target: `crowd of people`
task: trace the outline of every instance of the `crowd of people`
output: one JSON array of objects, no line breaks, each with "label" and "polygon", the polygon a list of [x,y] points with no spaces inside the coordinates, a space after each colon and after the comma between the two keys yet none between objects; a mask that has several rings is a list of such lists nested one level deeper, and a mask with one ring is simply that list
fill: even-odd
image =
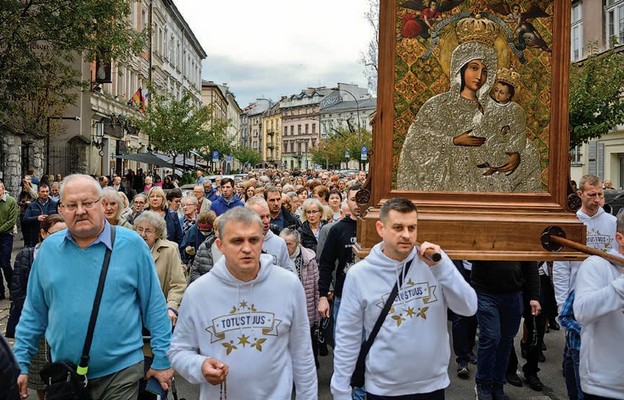
[{"label": "crowd of people", "polygon": [[[414,203],[402,197],[390,199],[382,205],[376,227],[381,240],[364,260],[356,260],[354,250],[360,213],[355,196],[367,179],[366,172],[344,175],[327,171],[250,171],[242,181],[219,175],[210,180],[198,170],[192,188],[182,190],[173,176],[160,177],[129,171],[126,176],[94,177],[83,175],[57,176],[39,179],[27,174],[16,200],[0,185],[0,261],[12,306],[5,336],[15,339],[14,352],[20,375],[12,383],[24,399],[30,387],[43,400],[45,383],[37,375],[50,359],[79,363],[105,250],[111,251],[110,267],[94,332],[87,376],[91,398],[155,398],[138,383],[153,378],[164,391],[171,388],[174,370],[200,389],[200,398],[286,399],[294,392],[299,399],[317,399],[319,358],[328,354],[327,342],[334,348],[334,369],[330,388],[335,399],[444,399],[451,350],[455,353],[458,378],[470,379],[470,364],[476,364],[475,387],[477,400],[505,400],[504,384],[526,385],[539,392],[543,387],[538,375],[543,358],[543,335],[549,329],[560,329],[556,316],[567,333],[563,369],[570,399],[623,399],[624,387],[618,376],[624,370],[617,340],[624,332],[624,277],[618,268],[596,256],[581,262],[535,263],[531,262],[451,260],[437,244],[417,242],[417,215]],[[587,227],[587,245],[619,254],[624,245],[624,214],[617,219],[603,211],[604,191],[598,177],[584,176],[578,189],[583,205],[576,215]],[[350,381],[365,339],[373,343],[365,360],[365,385],[352,385]],[[518,361],[512,340],[522,328],[523,381],[517,376]],[[11,251],[18,221],[25,242],[11,267]],[[452,322],[453,349],[449,347],[448,319]],[[0,277],[0,296],[7,296]],[[600,354],[599,362],[589,354]]]}]

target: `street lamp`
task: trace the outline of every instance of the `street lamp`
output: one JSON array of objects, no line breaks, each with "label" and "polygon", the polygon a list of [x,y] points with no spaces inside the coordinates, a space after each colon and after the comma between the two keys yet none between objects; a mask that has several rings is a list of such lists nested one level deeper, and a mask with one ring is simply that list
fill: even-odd
[{"label": "street lamp", "polygon": [[63,120],[69,120],[80,121],[80,116],[48,116],[47,119],[46,134],[47,132],[46,139],[46,175],[50,174],[49,170],[50,164],[50,119]]},{"label": "street lamp", "polygon": [[356,105],[357,120],[358,126],[358,133],[361,128],[360,118],[359,111],[359,103],[356,97],[353,93],[348,90],[339,87],[336,89],[340,91],[338,92],[345,92],[350,95],[352,96],[355,101]]}]

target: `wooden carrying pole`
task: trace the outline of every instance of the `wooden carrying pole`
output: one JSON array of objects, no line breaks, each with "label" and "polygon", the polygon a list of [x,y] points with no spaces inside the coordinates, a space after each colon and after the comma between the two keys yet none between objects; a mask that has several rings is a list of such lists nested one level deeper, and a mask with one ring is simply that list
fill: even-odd
[{"label": "wooden carrying pole", "polygon": [[556,236],[551,234],[549,238],[550,241],[555,243],[587,254],[599,256],[620,267],[621,269],[624,268],[624,258],[613,255],[584,245],[562,237]]}]

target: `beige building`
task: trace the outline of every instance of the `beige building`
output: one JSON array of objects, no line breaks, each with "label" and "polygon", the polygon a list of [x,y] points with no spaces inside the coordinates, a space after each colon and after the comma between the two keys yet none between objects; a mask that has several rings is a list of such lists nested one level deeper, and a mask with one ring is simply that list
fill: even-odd
[{"label": "beige building", "polygon": [[262,150],[263,161],[268,164],[274,167],[281,167],[281,126],[280,101],[264,112],[263,123],[263,136],[265,144],[264,148]]},{"label": "beige building", "polygon": [[[212,81],[204,81],[202,83],[202,104],[206,106],[212,106],[215,120],[229,123],[228,124],[225,134],[233,147],[237,144],[240,127],[240,118],[241,110],[233,93],[230,92],[226,83],[222,84],[217,84]],[[226,173],[233,169],[239,169],[240,167],[231,155],[222,155],[221,167]]]},{"label": "beige building", "polygon": [[148,168],[147,164],[123,160],[116,156],[128,153],[145,152],[149,147],[149,138],[132,125],[130,118],[141,118],[143,109],[149,101],[148,83],[160,91],[165,91],[179,99],[187,90],[195,97],[198,105],[201,101],[201,62],[207,55],[173,2],[166,0],[132,1],[129,24],[136,30],[150,29],[151,35],[142,53],[123,65],[113,59],[109,67],[104,63],[81,63],[82,79],[91,82],[90,88],[79,93],[77,104],[68,107],[64,116],[80,116],[80,122],[69,120],[58,121],[58,133],[50,138],[50,172],[66,174],[73,172],[81,172],[100,175],[123,174],[129,169]]},{"label": "beige building", "polygon": [[[580,61],[587,57],[590,44],[595,44],[600,52],[611,47],[611,38],[615,38],[617,42],[615,46],[617,51],[624,51],[624,7],[624,0],[584,0],[572,2],[571,41],[571,55],[572,61]],[[624,188],[624,126],[619,126],[599,139],[593,140],[586,144],[579,146],[571,151],[571,179],[578,181],[585,174],[599,175],[603,180],[610,179],[616,188]]]}]

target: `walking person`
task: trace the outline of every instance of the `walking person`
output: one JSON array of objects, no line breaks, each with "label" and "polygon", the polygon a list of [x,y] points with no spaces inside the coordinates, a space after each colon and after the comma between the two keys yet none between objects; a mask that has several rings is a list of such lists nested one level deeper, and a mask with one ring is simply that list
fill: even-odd
[{"label": "walking person", "polygon": [[[106,400],[137,398],[139,379],[155,376],[165,391],[169,387],[173,373],[166,355],[171,337],[171,326],[151,255],[146,244],[136,233],[126,229],[113,229],[106,220],[101,206],[102,188],[91,176],[77,174],[66,177],[61,193],[61,212],[68,227],[66,231],[50,237],[43,242],[40,250],[45,257],[36,258],[29,279],[28,292],[17,329],[14,351],[22,372],[18,379],[21,395],[27,398],[28,369],[44,332],[49,343],[52,361],[67,361],[75,364],[79,363],[97,286],[106,248],[111,251],[110,264],[94,331],[87,374],[89,397]],[[154,362],[146,375],[143,369],[142,332],[143,323],[150,330]]]},{"label": "walking person", "polygon": [[[11,284],[11,307],[7,324],[7,330],[6,335],[10,338],[15,338],[15,330],[21,315],[26,297],[29,276],[35,257],[46,257],[39,250],[42,242],[51,235],[67,228],[62,216],[58,214],[54,214],[46,217],[41,223],[40,236],[40,242],[34,247],[25,248],[16,256],[13,276]],[[44,337],[42,337],[35,355],[32,359],[29,368],[29,373],[28,388],[36,391],[39,400],[44,400],[44,383],[38,374],[48,361],[49,355],[49,347]]]},{"label": "walking person", "polygon": [[[335,400],[350,400],[352,396],[350,382],[360,351],[362,339],[362,328],[368,338],[394,286],[397,291],[365,361],[366,400],[383,400],[396,398],[419,400],[444,400],[444,390],[449,384],[448,367],[450,355],[449,337],[447,327],[447,307],[461,315],[473,315],[477,309],[477,298],[475,293],[440,247],[428,242],[417,245],[417,214],[415,205],[408,199],[398,197],[389,200],[382,205],[376,227],[382,242],[374,246],[364,260],[352,266],[346,274],[337,321],[334,356],[334,373],[331,380],[331,390]],[[441,260],[436,262],[424,254],[430,250],[441,255]]]},{"label": "walking person", "polygon": [[290,399],[293,388],[297,400],[316,400],[318,396],[317,376],[312,353],[304,289],[295,275],[275,265],[272,257],[262,253],[263,224],[256,212],[244,207],[237,207],[220,216],[218,246],[224,255],[210,272],[202,276],[186,289],[169,355],[175,370],[191,383],[200,385],[200,400],[217,399],[226,395],[229,400],[264,399]]},{"label": "walking person", "polygon": [[[13,245],[13,235],[18,216],[18,208],[16,200],[6,192],[3,182],[0,182],[0,268],[4,276],[8,290],[12,279],[11,256]],[[0,275],[0,300],[5,299],[5,292],[3,278]]]}]

